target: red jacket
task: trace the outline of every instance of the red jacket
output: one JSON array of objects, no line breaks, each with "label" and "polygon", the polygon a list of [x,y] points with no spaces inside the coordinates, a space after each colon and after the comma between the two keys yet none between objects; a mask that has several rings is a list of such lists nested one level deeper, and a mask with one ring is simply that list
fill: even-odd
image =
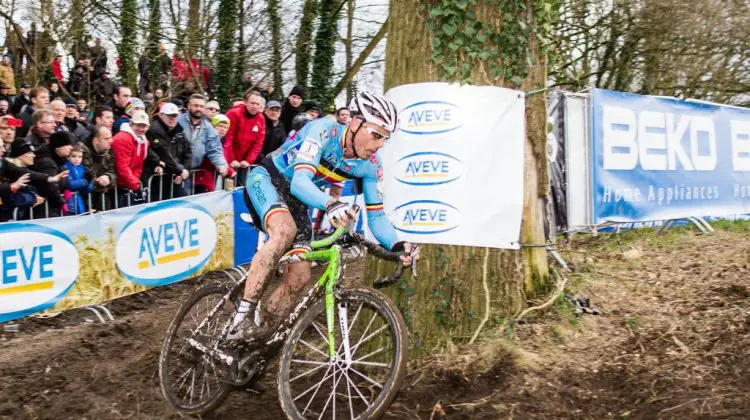
[{"label": "red jacket", "polygon": [[126,188],[134,191],[140,189],[140,185],[139,181],[144,165],[147,156],[149,144],[145,136],[139,139],[137,137],[130,127],[128,123],[124,123],[121,127],[119,132],[113,137],[111,146],[115,163],[115,167],[118,187]]},{"label": "red jacket", "polygon": [[61,66],[61,61],[57,58],[56,58],[51,62],[52,72],[56,79],[60,82],[64,82]]},{"label": "red jacket", "polygon": [[260,112],[253,116],[248,113],[244,104],[239,104],[230,109],[226,114],[230,121],[230,126],[223,143],[225,158],[229,164],[234,161],[240,162],[245,161],[251,164],[255,164],[262,150],[266,130],[264,114]]}]

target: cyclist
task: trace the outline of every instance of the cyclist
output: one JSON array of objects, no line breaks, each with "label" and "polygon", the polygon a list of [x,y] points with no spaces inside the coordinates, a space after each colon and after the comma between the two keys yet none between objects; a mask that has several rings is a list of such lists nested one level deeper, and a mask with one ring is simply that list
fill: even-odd
[{"label": "cyclist", "polygon": [[[269,276],[277,261],[283,256],[311,251],[312,226],[307,208],[313,207],[325,212],[333,226],[346,226],[354,215],[350,206],[333,198],[321,190],[321,186],[353,179],[361,181],[368,215],[368,226],[382,246],[390,250],[405,253],[400,260],[405,265],[410,265],[413,259],[419,258],[419,248],[412,244],[398,240],[395,230],[383,212],[382,164],[377,152],[397,129],[398,117],[394,104],[383,96],[362,91],[353,99],[349,107],[353,119],[345,126],[329,119],[317,119],[306,124],[295,137],[286,142],[250,172],[245,188],[245,200],[256,227],[268,234],[269,239],[258,251],[252,261],[243,297],[237,309],[229,336],[230,340],[262,339],[269,331],[256,325],[253,316],[263,292]],[[285,266],[284,279],[270,298],[268,312],[277,316],[283,316],[288,313],[294,298],[310,280],[310,262],[300,262]]]}]

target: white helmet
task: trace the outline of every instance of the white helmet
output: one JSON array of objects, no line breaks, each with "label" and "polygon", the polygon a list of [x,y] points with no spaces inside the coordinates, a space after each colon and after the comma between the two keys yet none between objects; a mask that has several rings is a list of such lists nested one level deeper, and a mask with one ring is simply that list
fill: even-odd
[{"label": "white helmet", "polygon": [[361,115],[365,121],[379,126],[391,132],[396,132],[398,125],[398,113],[393,102],[381,95],[376,94],[365,91],[356,95],[352,100],[349,106],[350,112],[354,115]]}]

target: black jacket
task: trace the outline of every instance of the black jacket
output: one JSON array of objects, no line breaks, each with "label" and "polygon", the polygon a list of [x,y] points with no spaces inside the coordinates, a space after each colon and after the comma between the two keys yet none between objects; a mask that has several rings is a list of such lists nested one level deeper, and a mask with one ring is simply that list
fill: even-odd
[{"label": "black jacket", "polygon": [[[35,152],[36,156],[34,165],[29,168],[32,170],[44,174],[49,177],[54,176],[65,170],[64,165],[68,160],[59,156],[46,145],[43,145]],[[60,216],[64,202],[62,197],[62,193],[67,186],[67,179],[63,178],[59,183],[49,183],[43,186],[39,191],[40,195],[44,196],[49,203],[50,216]]]},{"label": "black jacket", "polygon": [[292,129],[292,121],[295,116],[299,113],[304,112],[302,106],[296,108],[291,106],[287,97],[283,105],[281,113],[280,120],[284,126],[285,130],[285,136],[287,136]]},{"label": "black jacket", "polygon": [[181,125],[177,124],[171,131],[160,118],[156,117],[153,121],[149,130],[146,135],[150,142],[151,148],[165,164],[166,172],[176,175],[180,174],[183,170],[188,168],[192,159],[192,148],[185,134]]},{"label": "black jacket", "polygon": [[284,143],[286,136],[286,132],[284,124],[280,121],[274,126],[272,121],[265,115],[266,125],[266,136],[263,147],[261,159],[279,148]]},{"label": "black jacket", "polygon": [[24,106],[30,104],[30,98],[27,96],[22,94],[17,96],[11,105],[9,109],[10,114],[17,116],[21,111]]},{"label": "black jacket", "polygon": [[15,114],[17,118],[21,119],[23,123],[23,126],[16,129],[16,138],[24,138],[29,132],[31,128],[32,124],[32,119],[34,108],[29,103],[24,109],[17,114]]},{"label": "black jacket", "polygon": [[68,129],[68,131],[74,135],[78,142],[83,142],[91,137],[91,133],[81,122],[76,119],[71,119],[66,117],[64,120],[64,124]]},{"label": "black jacket", "polygon": [[39,148],[43,145],[47,143],[47,140],[46,140],[35,131],[34,130],[30,130],[24,138],[28,140],[35,148]]},{"label": "black jacket", "polygon": [[[36,195],[33,185],[46,185],[48,176],[38,173],[16,166],[14,163],[0,158],[0,222],[11,220],[15,208],[20,208],[19,219],[24,219],[28,208],[32,206],[36,199]],[[10,185],[27,172],[30,176],[30,183],[33,187],[24,187],[15,193],[11,190]]]}]

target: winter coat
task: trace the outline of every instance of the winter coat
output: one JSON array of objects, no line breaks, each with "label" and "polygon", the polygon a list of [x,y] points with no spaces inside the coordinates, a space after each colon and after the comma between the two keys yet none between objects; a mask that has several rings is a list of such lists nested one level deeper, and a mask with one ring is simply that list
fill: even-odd
[{"label": "winter coat", "polygon": [[51,64],[52,72],[54,76],[59,82],[63,83],[64,79],[61,66],[61,62],[59,58],[55,58],[52,62]]},{"label": "winter coat", "polygon": [[109,79],[104,80],[100,78],[98,78],[92,82],[92,96],[93,100],[97,103],[102,103],[107,101],[107,98],[111,98],[113,94],[115,86],[113,81]]},{"label": "winter coat", "polygon": [[31,129],[25,137],[35,148],[40,148],[42,145],[47,144],[48,140],[39,135],[37,131]]},{"label": "winter coat", "polygon": [[265,118],[266,128],[266,136],[263,147],[261,159],[279,148],[284,143],[286,136],[286,131],[284,126],[279,119],[276,124],[266,116]]},{"label": "winter coat", "polygon": [[[66,159],[56,154],[55,151],[50,149],[47,143],[34,152],[36,155],[34,165],[29,168],[32,170],[46,175],[49,177],[54,176],[65,170],[64,166],[66,162]],[[47,201],[49,205],[49,213],[50,217],[61,216],[64,203],[62,197],[62,193],[67,187],[67,178],[63,178],[59,183],[48,183],[40,188],[39,192]]]},{"label": "winter coat", "polygon": [[121,125],[128,122],[130,118],[122,107],[118,106],[114,100],[111,100],[105,104],[112,108],[113,112],[114,119],[115,119],[112,130],[113,135],[117,134],[121,128],[120,129]]},{"label": "winter coat", "polygon": [[16,129],[16,138],[25,138],[30,131],[32,124],[32,117],[35,110],[32,104],[27,104],[17,115],[16,113],[17,118],[22,119],[23,126]]},{"label": "winter coat", "polygon": [[76,119],[65,118],[64,123],[70,133],[74,135],[78,142],[75,144],[81,143],[87,140],[91,136],[91,132],[80,122]]},{"label": "winter coat", "polygon": [[7,65],[0,64],[0,82],[4,82],[5,85],[9,87],[9,95],[16,95],[16,90],[14,74],[13,68]]},{"label": "winter coat", "polygon": [[[71,162],[66,162],[64,166],[70,172],[68,176],[68,186],[65,192],[65,197],[67,209],[67,214],[74,215],[85,213],[87,209],[85,198],[92,192],[94,187],[92,181],[91,175],[87,172],[82,164],[77,166],[73,165]],[[79,193],[76,195],[73,193]]]},{"label": "winter coat", "polygon": [[183,129],[184,133],[190,144],[192,155],[190,165],[187,169],[194,169],[199,167],[204,158],[209,160],[216,168],[224,168],[228,167],[224,154],[222,144],[218,135],[212,126],[208,118],[204,117],[202,118],[198,127],[194,129],[189,117],[189,113],[183,113],[178,118],[178,123]]},{"label": "winter coat", "polygon": [[38,191],[43,190],[47,185],[48,175],[24,168],[18,159],[12,158],[5,158],[4,160],[0,160],[0,182],[12,183],[13,182],[23,175],[28,173],[30,176],[30,185]]},{"label": "winter coat", "polygon": [[113,137],[112,146],[117,177],[117,186],[135,191],[140,189],[139,179],[140,179],[149,148],[149,144],[146,136],[138,137],[131,129],[129,123],[122,125],[120,132]]},{"label": "winter coat", "polygon": [[185,169],[190,168],[192,157],[192,152],[190,143],[187,138],[181,125],[177,124],[171,131],[164,122],[157,116],[153,121],[147,135],[151,143],[151,147],[154,151],[165,164],[166,172],[171,174],[178,175]]},{"label": "winter coat", "polygon": [[83,155],[82,165],[94,180],[102,176],[108,176],[110,180],[110,186],[106,187],[101,186],[95,183],[94,186],[94,191],[99,192],[105,192],[114,188],[117,182],[116,169],[112,150],[110,149],[102,153],[97,153],[93,145],[93,137],[91,137],[84,142],[79,142],[78,146],[82,149]]},{"label": "winter coat", "polygon": [[283,105],[280,118],[280,120],[285,128],[285,134],[287,137],[292,129],[292,121],[295,116],[300,113],[304,112],[302,105],[296,108],[291,106],[287,97]]},{"label": "winter coat", "polygon": [[13,219],[15,209],[18,208],[19,210],[17,215],[19,220],[25,219],[26,212],[36,201],[36,195],[31,188],[25,187],[13,192],[9,184],[0,183],[0,222],[5,222]]},{"label": "winter coat", "polygon": [[30,104],[30,99],[28,95],[18,95],[15,99],[9,109],[9,113],[19,118],[21,112],[24,107]]},{"label": "winter coat", "polygon": [[255,164],[260,156],[266,136],[266,124],[265,117],[261,112],[254,115],[248,114],[245,104],[240,104],[230,109],[226,114],[230,121],[230,126],[228,131],[224,140],[224,154],[228,162],[239,161],[237,162],[245,161],[251,164]]}]

